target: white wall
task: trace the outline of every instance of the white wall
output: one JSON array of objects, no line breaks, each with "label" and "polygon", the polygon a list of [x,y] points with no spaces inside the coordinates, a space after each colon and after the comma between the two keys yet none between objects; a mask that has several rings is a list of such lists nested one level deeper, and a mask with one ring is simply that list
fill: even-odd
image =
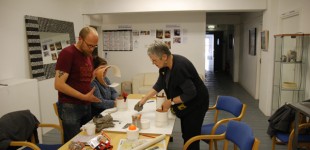
[{"label": "white wall", "polygon": [[[267,0],[267,5],[268,7],[263,16],[263,25],[262,30],[269,30],[269,49],[267,52],[263,52],[261,57],[262,57],[261,71],[266,73],[261,77],[262,81],[261,80],[260,96],[259,107],[264,114],[268,116],[271,115],[272,93],[273,74],[274,46],[274,39],[273,35],[278,34],[285,34],[281,32],[281,27],[282,25],[280,19],[280,15],[287,12],[294,10],[300,10],[300,20],[298,30],[299,28],[299,32],[310,33],[310,21],[308,18],[310,14],[310,10],[309,8],[310,4],[310,0]],[[306,78],[306,94],[305,98],[308,99],[310,98],[310,76],[309,74],[310,66],[308,61],[308,72]],[[310,55],[308,51],[308,60]]]},{"label": "white wall", "polygon": [[[259,43],[260,37],[258,33],[260,33],[261,29],[262,17],[262,13],[248,13],[243,16],[242,22],[242,26],[243,26],[241,39],[242,43],[241,45],[240,60],[240,71],[239,82],[244,88],[248,93],[256,99],[258,99],[257,83],[259,78],[258,78],[260,51],[259,47],[260,47]],[[249,54],[249,30],[253,28],[256,28],[256,55],[254,56]]]},{"label": "white wall", "polygon": [[[0,83],[5,84],[7,84],[7,86],[0,86],[0,100],[1,104],[0,115],[1,117],[6,114],[10,112],[22,110],[30,110],[32,114],[34,114],[39,121],[42,121],[41,117],[40,108],[40,103],[38,95],[39,95],[38,88],[38,84],[37,80],[33,79],[10,79],[6,80],[0,80]],[[41,140],[41,131],[39,131],[39,140]]]},{"label": "white wall", "polygon": [[[0,34],[1,47],[0,66],[1,73],[0,80],[14,78],[18,78],[27,79],[31,78],[29,60],[25,30],[25,25],[24,16],[28,15],[48,18],[73,22],[76,37],[79,31],[84,25],[88,25],[92,20],[82,15],[83,14],[108,13],[137,12],[154,12],[165,11],[167,16],[160,16],[155,14],[152,18],[160,21],[153,27],[157,27],[165,22],[180,23],[183,27],[187,29],[187,43],[173,50],[173,52],[184,55],[191,60],[200,72],[203,70],[204,66],[199,64],[204,64],[203,51],[204,41],[203,43],[205,24],[204,11],[245,11],[262,10],[266,8],[266,2],[259,0],[237,0],[233,1],[229,0],[198,0],[194,2],[186,0],[172,0],[168,1],[164,0],[151,1],[139,0],[130,1],[120,0],[109,0],[105,1],[97,0],[65,0],[30,0],[26,1],[12,0],[0,0]],[[144,71],[153,71],[158,69],[152,66],[145,53],[141,49],[131,53],[127,57],[119,53],[109,53],[107,57],[119,59],[109,59],[109,62],[121,66],[123,71],[124,80],[129,80],[132,74]],[[44,122],[56,121],[51,104],[56,101],[57,95],[53,85],[54,79],[50,79],[39,82],[39,96],[41,103],[42,116]],[[177,14],[169,15],[171,11],[198,11],[195,13]],[[136,21],[142,20],[147,20],[148,16],[140,16]],[[142,28],[139,22],[134,22],[138,28]],[[151,21],[149,22],[141,22],[151,27]],[[120,23],[131,23],[127,18],[127,22]],[[129,58],[134,61],[125,61]],[[134,69],[129,71],[126,67]],[[135,19],[132,15],[130,19]]]},{"label": "white wall", "polygon": [[[149,30],[164,29],[162,30],[168,29],[172,30],[175,28],[167,28],[166,25],[173,25],[180,26],[181,32],[182,44],[172,44],[171,52],[173,53],[182,55],[188,58],[194,64],[196,68],[199,73],[204,74],[204,52],[205,20],[205,12],[169,13],[162,13],[140,14],[117,14],[105,15],[103,18],[103,22],[102,29],[105,30],[118,29],[118,25],[128,25],[132,27],[132,30],[146,30],[151,31]],[[136,39],[139,42],[138,47],[134,47],[133,51],[121,52],[106,51],[107,55],[107,59],[110,64],[116,65],[120,67],[122,74],[122,79],[112,78],[115,81],[120,80],[122,81],[127,80],[131,81],[133,75],[143,72],[158,72],[158,68],[154,66],[147,55],[147,48],[149,44],[154,42],[156,36],[140,36]]]},{"label": "white wall", "polygon": [[[0,52],[1,53],[0,60],[0,68],[1,72],[0,76],[0,80],[14,78],[27,79],[31,78],[30,71],[29,58],[27,42],[25,31],[25,21],[24,16],[27,15],[69,21],[74,23],[75,35],[77,36],[79,31],[83,26],[82,6],[80,2],[76,0],[68,0],[64,1],[60,0],[30,0],[26,1],[12,0],[0,0],[0,34],[1,47]],[[40,99],[41,114],[42,122],[49,123],[58,123],[57,118],[54,113],[52,103],[57,101],[57,93],[54,88],[54,78],[38,82],[38,86],[33,86],[32,88],[39,90],[38,100]],[[25,95],[27,91],[20,91],[25,93],[17,96]],[[20,109],[14,107],[9,110]],[[6,100],[1,97],[1,101]],[[21,96],[20,100],[24,100]],[[6,107],[5,105],[0,107]]]},{"label": "white wall", "polygon": [[263,15],[263,19],[262,30],[269,30],[269,36],[268,51],[262,51],[261,54],[261,68],[260,75],[259,106],[260,110],[267,116],[271,115],[272,96],[273,86],[273,72],[274,64],[273,66],[274,58],[274,39],[273,34],[274,36],[277,32],[278,24],[278,15],[274,15],[279,13],[278,12],[278,1],[270,0],[268,0],[268,7],[266,11],[264,11]]},{"label": "white wall", "polygon": [[90,14],[113,13],[124,13],[131,12],[129,13],[138,12],[162,12],[185,11],[217,11],[215,12],[224,11],[224,12],[233,11],[241,12],[245,11],[262,10],[266,8],[266,1],[262,0],[230,0],[196,0],[192,1],[186,0],[152,0],[154,1],[148,0],[129,0],[131,1],[123,0],[104,0],[106,1],[98,0],[88,0],[82,5],[86,9],[85,14]]}]

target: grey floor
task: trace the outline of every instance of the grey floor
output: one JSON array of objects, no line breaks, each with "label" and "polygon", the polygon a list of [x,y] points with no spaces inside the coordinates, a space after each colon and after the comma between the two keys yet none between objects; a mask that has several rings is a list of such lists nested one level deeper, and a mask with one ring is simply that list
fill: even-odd
[{"label": "grey floor", "polygon": [[[207,72],[206,77],[206,84],[208,88],[210,96],[210,105],[214,105],[217,95],[226,95],[233,96],[238,98],[247,105],[246,113],[242,121],[243,121],[250,125],[254,132],[255,137],[261,141],[259,149],[264,150],[271,150],[271,146],[272,142],[266,132],[268,127],[268,121],[267,121],[269,117],[264,115],[258,108],[258,101],[248,94],[239,84],[232,82],[231,78],[223,73],[219,73]],[[168,146],[168,150],[182,150],[183,142],[181,134],[180,124],[180,120],[176,118],[174,129],[172,134],[173,138],[173,142],[170,142]],[[52,130],[43,136],[43,143],[60,143],[59,132]],[[210,111],[206,113],[204,123],[208,123],[213,121],[213,117],[214,113]],[[201,150],[208,150],[208,146],[205,142],[200,142]],[[276,145],[276,150],[285,150],[288,148],[284,145]],[[222,149],[222,142],[219,142],[219,149]]]}]

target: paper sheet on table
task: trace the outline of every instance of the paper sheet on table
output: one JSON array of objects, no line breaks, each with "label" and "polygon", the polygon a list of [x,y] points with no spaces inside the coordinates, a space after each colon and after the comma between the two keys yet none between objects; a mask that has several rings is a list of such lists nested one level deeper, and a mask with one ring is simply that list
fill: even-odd
[{"label": "paper sheet on table", "polygon": [[[117,150],[131,150],[141,145],[151,141],[153,139],[138,139],[140,140],[133,142],[134,141],[130,141],[126,139],[120,139],[119,143],[118,148]],[[165,140],[163,140],[153,145],[146,149],[144,150],[150,149],[154,147],[159,147],[155,150],[166,150],[166,147]]]},{"label": "paper sheet on table", "polygon": [[77,142],[87,143],[88,141],[97,136],[98,135],[81,135],[79,134],[75,136],[72,140],[72,141]]},{"label": "paper sheet on table", "polygon": [[120,85],[118,84],[120,83],[113,83],[107,86],[112,87],[114,88]]}]

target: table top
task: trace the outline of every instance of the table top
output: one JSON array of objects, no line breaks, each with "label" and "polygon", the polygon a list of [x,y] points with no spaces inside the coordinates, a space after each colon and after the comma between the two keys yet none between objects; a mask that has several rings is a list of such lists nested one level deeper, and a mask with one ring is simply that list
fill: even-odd
[{"label": "table top", "polygon": [[[104,129],[105,131],[126,132],[126,128],[122,128],[127,124],[131,124],[132,122],[132,115],[142,114],[141,115],[141,121],[142,119],[149,120],[150,122],[150,128],[146,129],[142,129],[141,128],[140,133],[154,134],[164,134],[171,135],[174,126],[175,118],[172,118],[168,119],[168,125],[167,125],[163,127],[157,127],[155,118],[156,118],[155,114],[156,110],[156,101],[151,99],[146,102],[143,106],[143,110],[139,112],[135,111],[134,108],[135,104],[140,100],[136,99],[129,99],[127,100],[128,104],[128,108],[125,110],[117,110],[116,112],[112,113],[111,112],[112,119],[120,122],[114,122],[115,126],[112,128],[108,128]],[[106,114],[102,113],[103,117]],[[171,111],[167,112],[170,113],[170,112]]]},{"label": "table top", "polygon": [[310,102],[298,102],[300,103],[289,104],[289,106],[294,107],[292,108],[296,109],[302,113],[306,115],[310,116]]},{"label": "table top", "polygon": [[[122,139],[126,139],[126,133],[117,132],[113,132],[109,131],[107,132],[103,132],[110,137],[108,138],[111,138],[111,145],[113,145],[113,149],[117,150],[118,148],[119,141]],[[155,137],[160,136],[157,134],[147,134],[147,136],[144,136],[144,134],[140,134],[139,137],[139,139],[153,139]],[[69,145],[71,142],[71,140],[70,140],[57,150],[68,150],[69,146]],[[170,136],[168,135],[166,135],[165,140],[166,145],[167,147],[170,139]],[[77,136],[81,135],[85,135],[87,134],[83,131],[82,131]],[[85,146],[88,148],[91,150],[91,147],[89,146]],[[148,137],[151,136],[153,137]]]},{"label": "table top", "polygon": [[[120,120],[121,122],[119,123],[115,122],[115,127],[111,128],[107,128],[102,131],[111,138],[111,144],[113,145],[113,149],[118,149],[118,145],[120,140],[122,139],[126,139],[126,129],[122,129],[122,128],[125,124],[129,122],[131,123],[131,115],[132,113],[136,113],[133,108],[136,103],[144,96],[140,94],[132,94],[128,95],[128,110],[124,111],[118,111],[114,113],[110,113],[114,120]],[[155,124],[155,117],[156,103],[154,98],[147,101],[150,101],[144,105],[144,109],[140,112],[138,112],[142,114],[142,119],[146,118],[151,120],[151,125],[149,129],[144,129],[140,130],[139,140],[140,139],[151,139],[162,134],[166,134],[165,141],[167,147],[168,145],[173,128],[175,120],[176,119],[169,119],[169,124],[165,127],[156,127]],[[71,140],[64,144],[59,150],[67,150],[72,140],[71,138]],[[82,130],[75,138],[82,135],[82,136],[86,136],[86,133]]]}]

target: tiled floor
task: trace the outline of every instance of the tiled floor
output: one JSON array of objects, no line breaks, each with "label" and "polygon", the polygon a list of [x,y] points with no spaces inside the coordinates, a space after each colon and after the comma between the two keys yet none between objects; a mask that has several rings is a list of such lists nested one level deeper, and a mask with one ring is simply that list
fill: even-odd
[{"label": "tiled floor", "polygon": [[[224,74],[220,73],[207,72],[206,80],[206,84],[208,88],[210,96],[210,105],[214,105],[217,95],[228,95],[236,97],[240,99],[243,103],[247,104],[246,114],[243,119],[243,121],[250,125],[254,131],[254,135],[261,141],[259,149],[264,150],[271,150],[271,145],[272,141],[266,132],[268,127],[268,121],[267,121],[269,117],[263,115],[263,113],[259,110],[258,105],[258,101],[249,95],[239,84],[232,82],[231,78]],[[176,121],[173,132],[172,137],[173,135],[173,142],[170,142],[168,146],[168,150],[182,150],[183,142],[181,134],[180,125],[180,120],[176,118]],[[43,139],[44,143],[53,143],[57,142],[60,143],[60,141],[58,133],[54,133],[57,131],[52,131],[44,135]],[[207,123],[212,121],[213,112],[207,112],[204,123]],[[200,142],[201,150],[208,150],[208,146],[205,142]],[[276,150],[285,150],[288,148],[284,145],[276,145]],[[219,142],[219,149],[223,148],[222,147],[222,142]]]},{"label": "tiled floor", "polygon": [[[258,101],[248,94],[239,84],[232,82],[232,79],[228,76],[222,73],[207,72],[206,79],[206,84],[208,88],[210,97],[210,106],[214,105],[217,95],[226,95],[233,96],[239,98],[242,102],[246,104],[247,106],[246,114],[242,120],[251,126],[254,132],[255,137],[257,137],[261,141],[259,149],[264,150],[271,150],[271,146],[272,142],[271,138],[267,135],[268,121],[267,121],[269,117],[265,116],[258,108]],[[183,141],[181,135],[180,122],[177,118],[174,128],[172,136],[173,136],[174,141],[169,143],[168,148],[170,150],[182,150]],[[208,111],[205,117],[204,123],[212,122],[214,113],[210,111]],[[208,146],[205,142],[200,142],[201,150],[208,150]],[[288,148],[284,145],[276,145],[276,150],[285,150]],[[219,149],[222,149],[222,142],[218,142],[219,144]],[[233,149],[232,147],[228,149]]]}]

